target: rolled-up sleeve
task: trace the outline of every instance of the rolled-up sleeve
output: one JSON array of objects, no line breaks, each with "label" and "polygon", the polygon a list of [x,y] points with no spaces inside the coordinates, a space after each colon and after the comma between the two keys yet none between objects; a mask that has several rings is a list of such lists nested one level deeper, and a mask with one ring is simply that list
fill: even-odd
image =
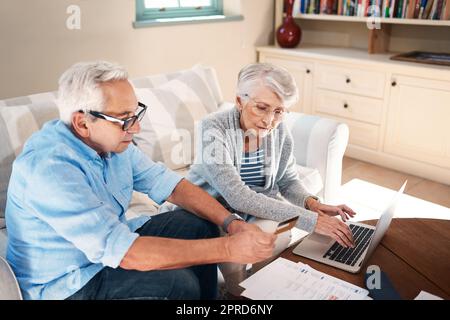
[{"label": "rolled-up sleeve", "polygon": [[183,178],[183,177],[170,170],[163,164],[154,162],[133,145],[130,149],[131,155],[131,160],[133,168],[133,184],[134,190],[147,194],[152,200],[159,204],[161,204],[170,196],[177,185]]},{"label": "rolled-up sleeve", "polygon": [[123,258],[133,243],[139,236],[137,233],[132,233],[125,224],[121,223],[115,225],[110,235],[106,241],[106,247],[104,251],[104,255],[102,261],[103,264],[108,266],[114,268],[118,267]]},{"label": "rolled-up sleeve", "polygon": [[[114,268],[118,266],[130,247],[139,235],[131,231],[127,225],[120,221],[118,216],[110,205],[98,198],[88,181],[83,169],[65,159],[52,156],[51,160],[45,161],[36,166],[28,178],[26,192],[24,196],[25,203],[35,216],[50,226],[60,236],[70,242],[78,249],[83,252],[89,261]],[[37,183],[40,181],[46,181],[46,183]]]}]

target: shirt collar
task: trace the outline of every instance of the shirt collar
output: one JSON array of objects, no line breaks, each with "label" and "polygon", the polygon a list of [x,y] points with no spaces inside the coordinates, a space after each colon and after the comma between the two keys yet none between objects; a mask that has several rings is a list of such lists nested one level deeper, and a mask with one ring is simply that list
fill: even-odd
[{"label": "shirt collar", "polygon": [[[56,130],[63,138],[69,142],[70,146],[88,158],[88,159],[93,160],[101,159],[101,156],[92,148],[85,143],[72,132],[71,128],[62,121],[58,120],[56,124]],[[103,158],[110,158],[111,154],[107,153]]]}]

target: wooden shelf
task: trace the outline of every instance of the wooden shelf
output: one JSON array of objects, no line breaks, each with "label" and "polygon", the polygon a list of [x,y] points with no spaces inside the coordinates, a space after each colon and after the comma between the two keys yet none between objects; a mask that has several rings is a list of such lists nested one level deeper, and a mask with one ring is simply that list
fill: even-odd
[{"label": "wooden shelf", "polygon": [[[391,24],[421,25],[426,26],[450,26],[450,20],[439,20],[417,19],[412,19],[390,18],[380,18],[380,23]],[[356,22],[368,22],[369,17],[343,16],[337,15],[315,14],[298,14],[294,17],[298,19],[311,20],[333,21]]]},{"label": "wooden shelf", "polygon": [[[450,27],[450,20],[411,19],[391,18],[378,18],[382,28],[376,29],[377,28],[370,29],[368,26],[368,37],[367,52],[372,54],[388,52],[391,36],[391,30],[394,28],[393,25],[418,26],[423,26]],[[348,22],[371,23],[370,17],[344,16],[339,15],[315,14],[298,14],[300,13],[294,15],[295,18],[301,20],[306,20],[327,21],[339,23],[340,22]],[[275,26],[281,26],[283,19],[283,6],[284,0],[275,0]],[[446,28],[438,30],[440,31],[447,32]],[[275,35],[274,40],[276,44],[276,32],[274,32]],[[294,12],[299,12],[296,8]],[[378,20],[373,22],[378,23]]]}]

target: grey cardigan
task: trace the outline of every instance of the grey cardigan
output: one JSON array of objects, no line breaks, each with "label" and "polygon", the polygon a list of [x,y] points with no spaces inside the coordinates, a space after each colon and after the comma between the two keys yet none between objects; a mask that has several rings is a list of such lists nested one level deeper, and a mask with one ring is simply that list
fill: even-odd
[{"label": "grey cardigan", "polygon": [[313,232],[317,221],[317,213],[304,209],[306,197],[313,196],[304,189],[299,179],[293,154],[293,139],[287,127],[282,123],[264,138],[262,146],[265,150],[265,172],[266,182],[264,187],[249,187],[242,181],[239,173],[244,147],[244,134],[240,126],[240,114],[236,108],[211,114],[202,120],[199,124],[196,142],[196,155],[195,160],[187,176],[188,180],[204,189],[215,198],[221,196],[231,208],[239,212],[246,213],[259,218],[277,221],[283,221],[299,215],[297,227],[308,232]]}]

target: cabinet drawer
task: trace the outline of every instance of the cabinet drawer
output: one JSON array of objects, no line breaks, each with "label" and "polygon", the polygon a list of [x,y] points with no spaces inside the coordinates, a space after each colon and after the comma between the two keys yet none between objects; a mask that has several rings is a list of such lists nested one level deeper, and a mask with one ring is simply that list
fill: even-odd
[{"label": "cabinet drawer", "polygon": [[315,111],[360,121],[363,121],[375,124],[380,124],[382,119],[383,105],[383,101],[376,99],[363,97],[355,95],[345,94],[326,90],[318,89],[316,92],[316,100]]},{"label": "cabinet drawer", "polygon": [[317,66],[317,85],[321,88],[329,89],[341,92],[351,93],[370,97],[383,98],[386,77],[384,72],[380,72],[360,69],[349,67],[345,67],[323,64]]},{"label": "cabinet drawer", "polygon": [[379,135],[379,127],[375,125],[370,124],[347,119],[332,116],[318,112],[314,114],[316,114],[322,117],[329,118],[333,119],[340,122],[345,123],[349,126],[349,143],[355,145],[367,148],[376,150],[378,145]]}]

